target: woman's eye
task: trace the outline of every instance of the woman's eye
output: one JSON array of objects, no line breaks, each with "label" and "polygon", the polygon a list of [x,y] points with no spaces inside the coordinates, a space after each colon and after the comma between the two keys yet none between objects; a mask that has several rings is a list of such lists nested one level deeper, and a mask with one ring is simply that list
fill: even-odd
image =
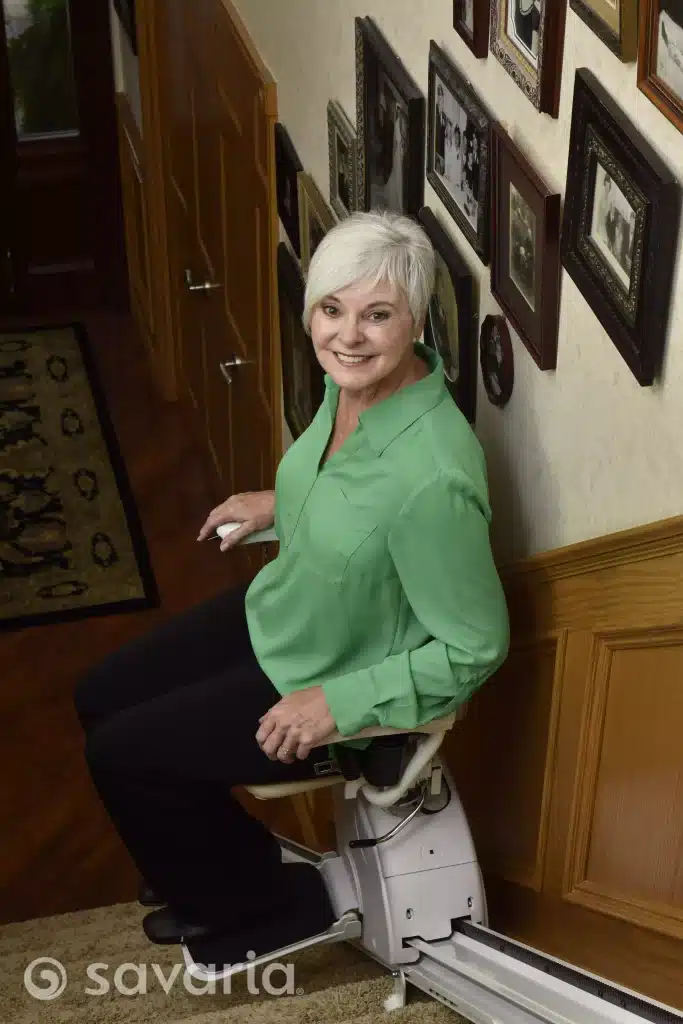
[{"label": "woman's eye", "polygon": [[374,311],[370,314],[370,318],[376,322],[381,322],[386,321],[389,317],[389,313],[385,311]]},{"label": "woman's eye", "polygon": [[322,308],[324,313],[328,316],[333,316],[337,314],[338,310],[336,306],[330,305],[324,305]]}]

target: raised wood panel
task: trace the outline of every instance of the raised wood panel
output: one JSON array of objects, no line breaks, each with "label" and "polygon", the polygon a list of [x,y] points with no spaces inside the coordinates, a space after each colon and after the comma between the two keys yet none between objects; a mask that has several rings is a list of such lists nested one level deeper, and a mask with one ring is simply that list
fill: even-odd
[{"label": "raised wood panel", "polygon": [[[683,1009],[683,764],[681,679],[683,674],[683,521],[681,517],[547,553],[501,570],[511,615],[512,653],[506,665],[472,701],[472,713],[460,724],[449,742],[462,745],[458,777],[482,857],[493,928],[658,1000]],[[549,634],[564,638],[556,662],[547,733],[542,726],[531,742],[539,748],[511,767],[502,723],[515,714],[512,693],[525,705],[547,685],[548,667],[540,653],[547,648]],[[537,862],[532,870],[530,823],[541,822]],[[542,796],[537,781],[541,754],[545,759],[547,784]],[[526,795],[513,816],[507,803],[520,788]],[[538,651],[540,656],[519,657],[523,650]],[[517,818],[525,840],[513,833]]]},{"label": "raised wood panel", "polygon": [[562,670],[564,636],[546,638],[536,645],[514,646],[506,663],[495,679],[481,689],[471,702],[466,719],[457,725],[447,739],[445,753],[466,808],[483,868],[526,887],[539,890],[542,883],[553,767],[559,691],[558,680]]},{"label": "raised wood panel", "polygon": [[597,636],[578,763],[582,770],[576,774],[574,808],[564,896],[579,904],[683,939],[683,701],[680,694],[683,675],[683,630],[677,628],[654,631],[618,631]]}]

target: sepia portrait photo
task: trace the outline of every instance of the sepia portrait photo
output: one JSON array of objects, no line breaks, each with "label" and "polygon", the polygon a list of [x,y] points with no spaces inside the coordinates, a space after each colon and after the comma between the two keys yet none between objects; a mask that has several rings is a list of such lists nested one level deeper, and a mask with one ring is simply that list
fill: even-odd
[{"label": "sepia portrait photo", "polygon": [[633,252],[636,222],[636,213],[621,190],[606,171],[602,164],[597,161],[590,238],[624,289],[628,292],[630,288],[633,265]]},{"label": "sepia portrait photo", "polygon": [[510,197],[509,220],[510,229],[509,248],[509,276],[532,311],[536,310],[536,218],[533,211],[512,183],[510,183]]},{"label": "sepia portrait photo", "polygon": [[660,0],[660,7],[657,32],[655,73],[679,101],[683,102],[683,0]]}]

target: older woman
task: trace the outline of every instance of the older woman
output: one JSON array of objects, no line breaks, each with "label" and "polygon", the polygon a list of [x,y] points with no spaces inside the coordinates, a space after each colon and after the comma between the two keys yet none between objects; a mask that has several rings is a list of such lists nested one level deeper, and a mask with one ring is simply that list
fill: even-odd
[{"label": "older woman", "polygon": [[424,232],[413,221],[388,214],[356,214],[328,233],[311,260],[303,317],[327,380],[324,400],[311,426],[286,453],[278,469],[275,491],[235,495],[210,513],[197,538],[206,539],[225,521],[243,524],[220,545],[224,551],[254,531],[275,524],[281,551],[246,588],[220,595],[115,652],[80,683],[77,698],[91,776],[125,845],[162,906],[145,917],[145,932],[153,942],[187,942],[195,960],[206,963],[243,961],[247,950],[264,953],[325,929],[333,915],[316,869],[282,862],[276,839],[229,794],[233,785],[309,777],[328,756],[325,740],[335,729],[347,737],[370,724],[409,729],[451,711],[470,697],[502,662],[508,649],[508,613],[489,543],[489,509],[485,463],[480,445],[446,389],[440,357],[419,343],[434,278],[434,253]]}]

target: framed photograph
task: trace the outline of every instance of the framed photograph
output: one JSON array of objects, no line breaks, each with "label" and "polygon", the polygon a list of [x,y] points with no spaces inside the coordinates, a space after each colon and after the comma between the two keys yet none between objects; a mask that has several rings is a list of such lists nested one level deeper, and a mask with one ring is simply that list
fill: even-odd
[{"label": "framed photograph", "polygon": [[667,327],[673,267],[677,248],[680,190],[674,175],[639,133],[591,72],[584,68],[576,72],[561,253],[563,264],[641,385],[651,385],[659,370]]},{"label": "framed photograph", "polygon": [[436,257],[436,275],[434,292],[430,300],[425,326],[424,339],[442,358],[446,384],[456,403],[471,424],[475,422],[477,373],[476,364],[477,328],[473,294],[473,277],[450,237],[429,208],[425,207],[419,213],[419,220],[433,244]]},{"label": "framed photograph", "polygon": [[433,40],[430,45],[428,84],[428,116],[427,179],[481,260],[487,265],[489,259],[490,151],[491,117],[481,101],[464,77]]},{"label": "framed photograph", "polygon": [[502,407],[506,405],[512,394],[514,383],[514,355],[507,323],[503,316],[490,315],[485,318],[482,328],[480,342],[480,363],[484,385],[489,401],[496,406]]},{"label": "framed photograph", "polygon": [[640,17],[640,43],[638,63],[638,86],[645,94],[678,129],[683,132],[683,2],[679,0],[641,0]]},{"label": "framed photograph", "polygon": [[638,0],[570,0],[570,7],[623,62],[635,61],[637,54],[638,30]]},{"label": "framed photograph", "polygon": [[359,209],[385,209],[416,216],[424,201],[425,99],[406,70],[371,19],[364,17],[355,19]]},{"label": "framed photograph", "polygon": [[330,188],[330,202],[335,213],[341,220],[357,209],[357,140],[355,130],[340,104],[335,101],[329,101],[327,109]]},{"label": "framed photograph", "polygon": [[490,49],[537,110],[558,118],[566,13],[566,3],[555,0],[491,0]]},{"label": "framed photograph", "polygon": [[315,355],[312,341],[304,329],[302,322],[304,303],[304,283],[298,263],[283,241],[278,247],[277,261],[284,413],[285,418],[294,441],[306,430],[315,416],[324,396],[324,372]]},{"label": "framed photograph", "polygon": [[321,241],[330,229],[336,222],[335,218],[311,176],[305,172],[299,172],[298,179],[299,231],[301,242],[301,267],[303,274],[307,276],[311,259]]},{"label": "framed photograph", "polygon": [[275,126],[276,181],[278,213],[294,251],[299,258],[301,254],[301,245],[299,227],[298,185],[298,175],[304,169],[286,128],[278,122]]},{"label": "framed photograph", "polygon": [[491,281],[493,295],[541,370],[555,369],[559,318],[560,259],[559,255],[561,195],[548,188],[501,126],[495,124],[492,133],[493,196]]},{"label": "framed photograph", "polygon": [[476,57],[483,58],[488,56],[490,14],[490,0],[454,0],[453,24],[456,31]]}]

